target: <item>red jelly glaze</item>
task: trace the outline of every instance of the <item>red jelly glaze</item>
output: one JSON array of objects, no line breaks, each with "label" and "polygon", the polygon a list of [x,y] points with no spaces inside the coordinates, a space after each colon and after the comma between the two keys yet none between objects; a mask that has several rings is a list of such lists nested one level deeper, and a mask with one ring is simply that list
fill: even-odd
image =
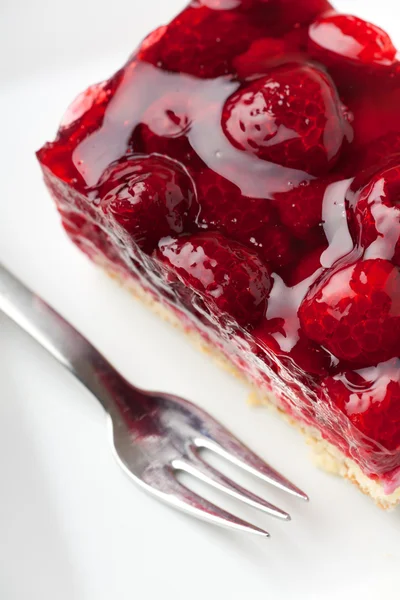
[{"label": "red jelly glaze", "polygon": [[115,77],[82,93],[70,108],[54,142],[48,143],[37,153],[47,182],[70,238],[95,260],[105,258],[127,276],[139,277],[172,306],[191,315],[207,337],[216,332],[227,353],[257,382],[275,388],[285,409],[299,419],[318,427],[323,436],[356,460],[367,474],[394,486],[394,471],[400,467],[400,110],[400,73],[396,50],[386,32],[360,19],[335,12],[327,0],[195,0],[171,22],[150,34]]},{"label": "red jelly glaze", "polygon": [[166,238],[161,240],[157,254],[161,262],[167,266],[167,274],[174,273],[183,284],[193,290],[197,291],[213,313],[227,314],[243,327],[249,327],[257,323],[265,314],[269,293],[272,286],[269,270],[256,253],[235,242],[229,240],[219,233],[202,233],[180,238]]}]

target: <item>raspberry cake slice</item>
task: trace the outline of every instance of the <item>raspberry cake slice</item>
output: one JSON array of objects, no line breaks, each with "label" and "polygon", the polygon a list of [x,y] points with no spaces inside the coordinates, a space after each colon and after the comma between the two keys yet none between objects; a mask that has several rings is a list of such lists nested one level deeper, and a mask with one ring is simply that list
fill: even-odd
[{"label": "raspberry cake slice", "polygon": [[355,482],[382,507],[389,508],[400,502],[400,90],[400,71],[397,52],[386,32],[351,15],[338,14],[326,0],[194,0],[169,25],[158,28],[146,38],[121,70],[107,81],[87,88],[69,108],[54,142],[46,143],[38,153],[45,181],[55,201],[67,234],[83,251],[170,321],[178,325],[253,385],[261,401],[273,404],[314,441],[321,463]]}]

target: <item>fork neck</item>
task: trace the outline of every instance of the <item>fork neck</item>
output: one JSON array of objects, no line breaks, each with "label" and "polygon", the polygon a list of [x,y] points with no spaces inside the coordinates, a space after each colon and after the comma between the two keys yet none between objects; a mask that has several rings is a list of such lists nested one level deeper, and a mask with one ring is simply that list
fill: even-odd
[{"label": "fork neck", "polygon": [[97,350],[94,346],[60,315],[30,290],[16,278],[0,263],[0,310],[29,334],[55,358],[70,371],[95,395],[106,411],[114,417],[118,415],[129,421],[141,419],[148,413],[148,397],[145,393],[128,383]]}]

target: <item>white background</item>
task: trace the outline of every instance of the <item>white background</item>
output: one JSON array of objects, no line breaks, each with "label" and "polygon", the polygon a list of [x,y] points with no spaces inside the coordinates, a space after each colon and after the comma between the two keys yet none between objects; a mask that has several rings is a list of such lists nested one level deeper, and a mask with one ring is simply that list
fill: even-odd
[{"label": "white background", "polygon": [[[91,600],[241,598],[348,600],[396,597],[400,557],[400,512],[385,515],[347,483],[316,470],[308,459],[309,452],[302,439],[268,411],[245,406],[246,390],[192,349],[180,335],[139,306],[97,270],[66,240],[42,181],[32,152],[53,135],[64,108],[82,88],[116,70],[143,36],[158,24],[169,19],[184,4],[176,0],[67,0],[0,0],[0,260],[57,308],[97,345],[129,379],[140,385],[178,393],[206,407],[251,446],[305,489],[312,498],[308,506],[258,485],[254,488],[293,513],[292,523],[281,523],[231,504],[226,505],[270,530],[271,540],[262,540],[216,529],[166,508],[142,493],[120,471],[109,450],[104,415],[93,399],[28,338],[0,315],[0,600]],[[394,1],[343,0],[336,3],[386,27],[400,46],[400,31]]]}]

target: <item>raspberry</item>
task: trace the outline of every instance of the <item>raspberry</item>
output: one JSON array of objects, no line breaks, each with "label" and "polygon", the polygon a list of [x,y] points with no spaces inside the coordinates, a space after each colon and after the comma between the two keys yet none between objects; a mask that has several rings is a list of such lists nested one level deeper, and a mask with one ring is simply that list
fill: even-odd
[{"label": "raspberry", "polygon": [[272,67],[293,62],[297,62],[305,59],[308,45],[308,26],[302,25],[290,30],[281,37],[263,37],[256,40],[252,43],[246,52],[238,56],[232,61],[238,76],[242,79],[253,79],[257,76],[267,75]]},{"label": "raspberry", "polygon": [[284,39],[272,38],[260,38],[252,43],[249,49],[244,53],[238,56],[234,59],[233,64],[238,75],[242,79],[255,75],[261,75],[267,73],[270,68],[274,65],[274,61],[286,59],[286,52],[293,50]]},{"label": "raspberry", "polygon": [[[380,366],[377,374],[371,373],[357,374],[350,372],[338,377],[328,377],[323,383],[322,391],[323,399],[325,394],[349,419],[355,427],[364,434],[390,451],[400,447],[400,373],[398,361],[394,359]],[[372,380],[367,379],[369,374]]]},{"label": "raspberry", "polygon": [[190,178],[178,163],[156,155],[144,156],[135,155],[109,168],[103,176],[98,189],[102,210],[110,219],[112,224],[129,235],[140,248],[147,252],[151,252],[161,238],[172,233],[181,233],[188,219],[190,211],[195,209],[196,201],[194,189]]},{"label": "raspberry", "polygon": [[265,314],[268,298],[272,284],[268,269],[256,254],[240,244],[226,239],[222,234],[209,232],[197,234],[176,239],[168,238],[161,240],[156,255],[178,278],[185,286],[196,291],[211,311],[218,316],[229,314],[242,327],[253,327]]},{"label": "raspberry", "polygon": [[350,126],[344,119],[343,109],[332,81],[323,71],[312,65],[291,64],[272,69],[269,75],[240,88],[225,103],[222,115],[222,127],[226,136],[235,147],[256,155],[261,159],[304,171],[314,175],[320,175],[330,170],[337,160],[346,136],[351,136]]},{"label": "raspberry", "polygon": [[243,16],[231,10],[216,10],[204,5],[202,6],[190,6],[177,16],[162,32],[158,32],[150,42],[147,40],[145,46],[141,48],[139,55],[140,59],[153,64],[162,69],[189,74],[202,78],[208,78],[220,76],[232,72],[232,61],[233,57],[245,51],[251,40],[261,35],[260,31],[247,20],[243,20]]},{"label": "raspberry", "polygon": [[[307,2],[299,2],[299,0],[237,0],[237,5],[246,9],[251,9],[250,16],[254,18],[257,22],[262,23],[267,31],[272,30],[276,35],[281,35],[304,24],[308,24],[320,14],[333,8],[327,0],[307,0]],[[206,0],[209,2],[213,0]]]},{"label": "raspberry", "polygon": [[279,224],[274,201],[262,198],[252,198],[243,196],[236,185],[209,169],[204,169],[194,176],[200,200],[199,226],[203,229],[217,229],[230,238],[249,246],[253,246],[264,260],[269,262],[272,268],[276,269],[286,265],[293,261],[296,256],[294,245],[290,235],[286,228]]},{"label": "raspberry", "polygon": [[[278,19],[281,23],[285,23],[286,27],[291,26],[295,29],[301,24],[308,23],[316,18],[320,14],[332,9],[331,4],[326,0],[307,0],[307,2],[299,2],[299,0],[274,0],[271,4],[276,6],[276,10],[278,14]],[[261,0],[261,3],[265,3],[267,7],[271,0]],[[260,0],[256,0],[258,3]]]},{"label": "raspberry", "polygon": [[396,51],[388,34],[378,27],[359,18],[351,15],[332,13],[318,19],[309,27],[310,49],[311,53],[318,59],[326,62],[335,58],[350,60],[362,64],[380,64],[384,65],[391,64],[395,59]]},{"label": "raspberry", "polygon": [[248,13],[244,16],[252,19],[256,24],[262,23],[265,29],[271,29],[277,33],[281,33],[293,27],[297,28],[301,24],[308,23],[318,15],[332,8],[327,0],[307,0],[306,4],[297,0],[193,0],[192,5],[200,4],[215,10],[234,10],[239,12]]},{"label": "raspberry", "polygon": [[295,236],[306,241],[312,229],[316,228],[322,224],[322,209],[325,192],[328,186],[332,182],[334,177],[321,179],[311,180],[306,180],[302,182],[296,187],[292,188],[286,192],[276,194],[277,205],[282,223],[288,227]]},{"label": "raspberry", "polygon": [[228,236],[242,235],[248,242],[251,236],[257,236],[259,231],[264,231],[266,227],[274,225],[279,221],[273,201],[262,198],[251,198],[243,195],[237,186],[214,171],[206,168],[194,176],[201,203],[199,221],[201,227],[214,228],[223,228]]},{"label": "raspberry", "polygon": [[382,258],[391,259],[396,265],[400,265],[400,154],[377,168],[361,173],[353,182],[348,191],[346,198],[346,206],[350,230],[355,243],[367,248],[379,238],[381,242],[377,251]]},{"label": "raspberry", "polygon": [[283,225],[276,225],[266,229],[260,243],[259,251],[265,261],[269,262],[272,268],[279,271],[282,268],[287,266],[296,260],[297,252],[297,247],[289,231]]},{"label": "raspberry", "polygon": [[308,337],[325,347],[338,358],[361,366],[371,366],[400,354],[400,304],[398,300],[400,281],[400,270],[390,262],[382,259],[371,259],[358,262],[350,266],[342,267],[330,273],[313,288],[303,301],[299,311],[300,322],[304,331]]}]

